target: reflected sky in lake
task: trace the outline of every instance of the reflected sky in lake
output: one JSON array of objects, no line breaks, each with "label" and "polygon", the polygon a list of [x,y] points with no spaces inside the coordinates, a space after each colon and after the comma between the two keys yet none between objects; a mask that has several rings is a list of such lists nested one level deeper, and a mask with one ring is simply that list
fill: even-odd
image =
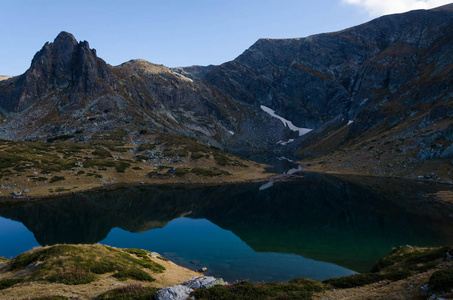
[{"label": "reflected sky in lake", "polygon": [[[322,279],[331,278],[333,273],[337,276],[346,276],[356,272],[331,264],[307,259],[298,255],[275,253],[261,253],[255,251],[230,231],[224,230],[205,219],[198,219],[180,218],[169,223],[162,229],[155,229],[144,233],[136,234],[115,228],[109,234],[101,243],[118,247],[124,247],[128,245],[133,248],[152,249],[170,259],[177,264],[193,269],[199,269],[204,266],[209,270],[204,274],[218,277],[222,277],[226,280],[231,281],[245,279],[255,281],[273,281],[278,280],[285,281],[300,276],[316,279]],[[181,252],[181,245],[185,246]]]}]

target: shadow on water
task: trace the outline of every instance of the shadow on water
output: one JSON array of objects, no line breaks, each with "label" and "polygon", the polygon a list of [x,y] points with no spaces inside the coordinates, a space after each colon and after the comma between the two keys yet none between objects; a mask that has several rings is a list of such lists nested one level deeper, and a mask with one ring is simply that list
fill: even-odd
[{"label": "shadow on water", "polygon": [[350,180],[315,174],[307,174],[298,181],[267,184],[246,184],[199,188],[133,187],[92,194],[83,194],[14,208],[0,209],[0,216],[22,222],[34,235],[40,245],[49,245],[59,243],[94,243],[103,240],[113,228],[118,227],[130,232],[145,232],[155,228],[164,228],[169,221],[182,217],[208,220],[222,228],[232,232],[257,252],[270,252],[296,254],[307,258],[336,264],[360,272],[369,271],[377,259],[390,252],[392,247],[400,245],[434,246],[453,245],[453,206],[424,196],[433,187],[399,180],[357,178]]}]

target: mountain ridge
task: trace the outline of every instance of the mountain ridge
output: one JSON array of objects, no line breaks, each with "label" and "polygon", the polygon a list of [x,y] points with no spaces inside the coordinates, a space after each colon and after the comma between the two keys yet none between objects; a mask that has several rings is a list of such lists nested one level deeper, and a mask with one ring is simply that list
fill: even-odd
[{"label": "mountain ridge", "polygon": [[[107,65],[86,42],[77,42],[71,34],[62,32],[53,43],[47,43],[36,55],[29,70],[21,76],[0,81],[0,112],[7,120],[0,125],[0,137],[6,139],[42,141],[60,135],[75,135],[74,141],[96,141],[96,136],[121,128],[124,132],[124,139],[142,143],[147,139],[137,132],[169,132],[195,138],[201,142],[246,157],[255,152],[300,153],[325,139],[335,131],[346,129],[346,135],[330,150],[334,151],[343,145],[362,142],[360,138],[378,128],[385,131],[397,125],[403,125],[414,119],[422,120],[424,115],[439,105],[445,105],[448,111],[453,93],[451,87],[452,59],[453,4],[430,10],[420,10],[380,17],[364,24],[339,31],[291,39],[260,39],[235,59],[218,66],[169,68],[141,60],[133,60],[114,67]],[[299,135],[286,126],[289,121],[297,127],[313,129],[309,134]],[[305,151],[305,156],[319,155],[326,151]],[[263,106],[275,111],[274,117],[263,110]],[[447,113],[442,119],[446,122],[452,117]],[[38,111],[47,118],[36,118]],[[441,152],[450,146],[444,143]]]}]

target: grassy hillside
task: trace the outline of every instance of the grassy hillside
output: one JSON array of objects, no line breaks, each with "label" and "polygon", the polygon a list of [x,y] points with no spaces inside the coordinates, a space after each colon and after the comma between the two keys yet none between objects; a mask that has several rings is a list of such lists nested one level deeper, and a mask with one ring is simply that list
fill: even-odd
[{"label": "grassy hillside", "polygon": [[[124,142],[112,133],[106,136],[98,137],[96,143],[91,144],[67,142],[72,136],[60,136],[52,139],[47,142],[22,142],[0,141],[0,196],[20,195],[29,196],[38,196],[68,193],[115,184],[163,183],[214,183],[244,181],[265,178],[272,174],[264,174],[264,165],[244,160],[234,156],[225,154],[221,150],[198,143],[193,139],[170,134],[145,134],[147,143],[137,144]],[[121,130],[117,135],[122,135]]]}]

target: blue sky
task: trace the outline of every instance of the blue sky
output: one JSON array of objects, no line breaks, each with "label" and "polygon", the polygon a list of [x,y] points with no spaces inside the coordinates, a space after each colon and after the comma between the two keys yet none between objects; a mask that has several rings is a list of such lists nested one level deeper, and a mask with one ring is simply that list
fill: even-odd
[{"label": "blue sky", "polygon": [[101,58],[111,65],[117,65],[131,59],[140,58],[156,63],[172,67],[180,66],[218,64],[234,59],[260,38],[280,38],[303,37],[314,34],[339,30],[366,22],[383,14],[442,5],[450,1],[440,0],[241,0],[130,0],[126,1],[102,0],[57,1],[53,0],[0,0],[0,75],[18,75],[26,71],[35,53],[48,41],[53,41],[60,31],[67,31],[73,34],[77,40],[87,40]]}]

